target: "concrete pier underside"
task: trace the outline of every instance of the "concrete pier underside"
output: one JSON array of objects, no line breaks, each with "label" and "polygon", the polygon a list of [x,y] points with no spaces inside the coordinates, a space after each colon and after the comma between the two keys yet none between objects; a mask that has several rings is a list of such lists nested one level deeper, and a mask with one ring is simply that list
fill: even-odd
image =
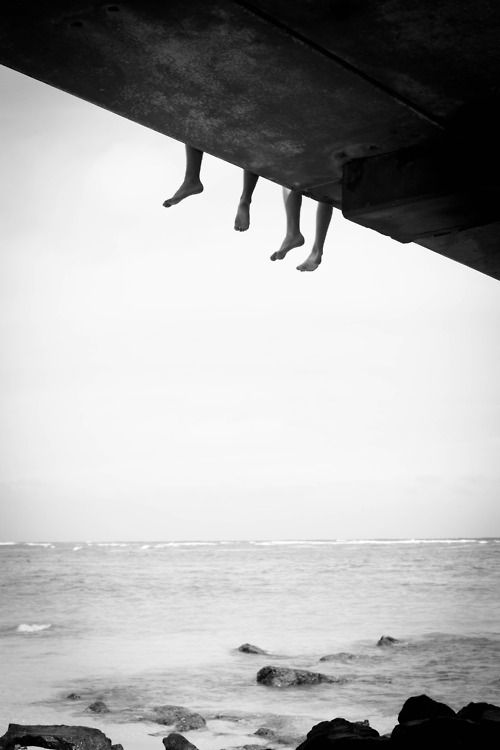
[{"label": "concrete pier underside", "polygon": [[5,0],[0,27],[0,63],[45,82],[274,181],[341,208],[347,218],[404,242],[414,241],[500,280],[500,117],[500,4],[495,0],[268,0],[241,2],[234,0],[130,0],[114,3],[79,0]]}]

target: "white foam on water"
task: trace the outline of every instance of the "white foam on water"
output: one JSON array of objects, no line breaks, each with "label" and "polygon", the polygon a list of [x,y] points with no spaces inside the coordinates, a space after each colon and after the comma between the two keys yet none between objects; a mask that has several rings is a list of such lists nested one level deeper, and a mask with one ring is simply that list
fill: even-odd
[{"label": "white foam on water", "polygon": [[39,547],[55,549],[55,545],[51,543],[45,542],[44,543],[40,542],[25,542],[26,546],[35,547]]},{"label": "white foam on water", "polygon": [[73,551],[77,551],[82,549],[84,547],[80,546],[75,546],[74,548],[73,546]]},{"label": "white foam on water", "polygon": [[468,538],[461,539],[447,538],[441,539],[347,539],[325,540],[277,540],[261,541],[253,540],[248,543],[254,546],[293,546],[338,545],[401,545],[424,544],[488,544],[490,540],[484,540]]},{"label": "white foam on water", "polygon": [[181,541],[177,542],[171,541],[171,542],[160,543],[154,544],[154,548],[182,547],[187,546],[187,547],[210,546],[217,546],[219,542],[209,541],[204,542],[192,541]]},{"label": "white foam on water", "polygon": [[16,627],[16,632],[25,634],[34,633],[40,632],[48,629],[52,627],[51,623],[42,624],[38,624],[34,623],[33,624],[21,623]]}]

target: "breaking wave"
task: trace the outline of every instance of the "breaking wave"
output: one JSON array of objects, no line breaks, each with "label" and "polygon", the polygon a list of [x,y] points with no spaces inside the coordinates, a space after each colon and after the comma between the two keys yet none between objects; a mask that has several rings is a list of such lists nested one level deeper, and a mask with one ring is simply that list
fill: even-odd
[{"label": "breaking wave", "polygon": [[16,632],[24,634],[29,634],[36,633],[50,629],[53,625],[50,623],[39,624],[35,623],[31,624],[25,623],[21,623],[16,627]]}]

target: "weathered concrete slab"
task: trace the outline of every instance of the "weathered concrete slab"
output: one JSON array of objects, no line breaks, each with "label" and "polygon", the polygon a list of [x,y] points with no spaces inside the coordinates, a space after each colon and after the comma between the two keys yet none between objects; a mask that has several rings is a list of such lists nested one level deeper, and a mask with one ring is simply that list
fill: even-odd
[{"label": "weathered concrete slab", "polygon": [[472,3],[467,0],[351,0],[307,0],[300,2],[285,0],[250,0],[246,5],[312,41],[320,47],[427,114],[445,124],[464,105],[481,101],[490,102],[493,96],[498,96],[498,76],[500,68],[500,4],[494,0],[478,0]]},{"label": "weathered concrete slab", "polygon": [[493,222],[484,226],[422,238],[418,243],[423,246],[490,276],[500,280],[500,222]]},{"label": "weathered concrete slab", "polygon": [[[500,128],[500,4],[495,0],[341,0],[249,0],[126,0],[117,3],[82,0],[5,0],[0,27],[0,62],[24,73],[277,182],[338,206],[354,221],[406,241],[417,241],[499,279],[496,250],[499,245],[500,204],[497,193],[500,164],[497,141]],[[431,148],[439,142],[447,155],[452,144],[464,174],[438,157],[404,173],[400,167],[407,148]],[[478,182],[470,161],[490,165],[482,171]],[[354,184],[352,177],[361,164],[366,178]],[[342,176],[345,168],[348,191],[342,195]],[[402,152],[401,158],[386,155]]]},{"label": "weathered concrete slab", "polygon": [[343,190],[343,212],[346,217],[390,236],[402,242],[418,241],[426,236],[481,226],[495,221],[499,213],[500,197],[500,184],[493,184],[483,178],[484,170],[481,160],[468,164],[452,143],[439,141],[370,158],[350,161],[345,167]]},{"label": "weathered concrete slab", "polygon": [[341,203],[340,182],[343,163],[350,158],[393,150],[431,136],[435,127],[415,112],[313,48],[229,0],[171,0],[167,3],[135,0],[114,4],[72,0],[37,1],[31,0],[11,0],[4,3],[0,31],[0,59],[2,63],[108,109],[283,184],[310,191],[313,195]]}]

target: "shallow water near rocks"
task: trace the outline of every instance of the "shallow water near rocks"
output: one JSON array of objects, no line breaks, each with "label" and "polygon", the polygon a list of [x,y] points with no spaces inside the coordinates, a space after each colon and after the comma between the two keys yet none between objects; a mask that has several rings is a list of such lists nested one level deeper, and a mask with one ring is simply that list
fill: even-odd
[{"label": "shallow water near rocks", "polygon": [[[152,707],[167,704],[181,705],[204,715],[207,727],[184,733],[201,750],[217,750],[251,744],[273,747],[294,747],[315,722],[340,716],[353,720],[368,719],[381,733],[392,728],[405,698],[424,692],[456,709],[472,700],[500,703],[500,540],[415,540],[376,542],[221,542],[24,544],[0,545],[0,650],[3,680],[0,689],[1,733],[9,723],[72,723],[98,727],[126,748],[161,748],[161,739],[170,729],[142,719]],[[256,671],[268,664],[307,669],[345,678],[346,682],[281,689],[256,684]],[[240,653],[235,648],[246,641],[266,649],[272,656]],[[253,735],[262,726],[274,729],[282,744]],[[394,647],[377,648],[376,642],[383,633],[401,639]],[[104,700],[111,712],[95,715],[87,709],[94,700]],[[77,700],[66,699],[70,692],[81,697]]]}]

